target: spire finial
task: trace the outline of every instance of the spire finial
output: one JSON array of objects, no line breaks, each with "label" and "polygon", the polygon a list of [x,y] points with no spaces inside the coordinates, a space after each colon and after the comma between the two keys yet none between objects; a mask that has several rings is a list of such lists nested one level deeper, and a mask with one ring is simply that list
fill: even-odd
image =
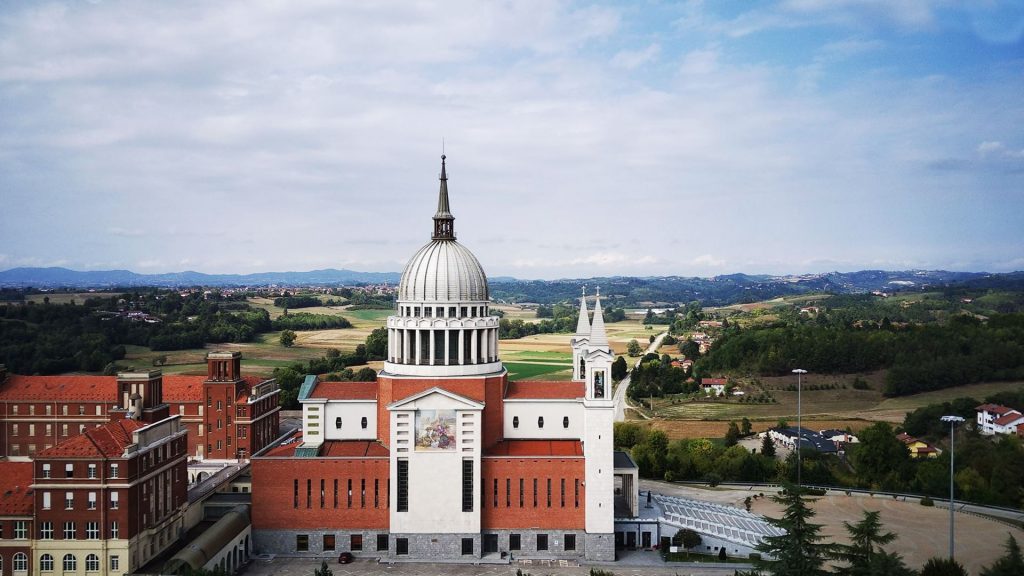
[{"label": "spire finial", "polygon": [[442,153],[442,168],[440,176],[440,186],[437,211],[433,217],[434,223],[434,231],[432,237],[433,240],[455,240],[454,227],[454,217],[450,211],[447,185],[446,164],[446,155]]},{"label": "spire finial", "polygon": [[586,294],[586,284],[582,285],[582,295],[585,299]]}]

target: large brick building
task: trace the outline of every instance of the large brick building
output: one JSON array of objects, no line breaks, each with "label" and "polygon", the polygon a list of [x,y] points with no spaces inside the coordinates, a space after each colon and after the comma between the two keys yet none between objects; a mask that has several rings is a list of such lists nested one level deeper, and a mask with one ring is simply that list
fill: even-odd
[{"label": "large brick building", "polygon": [[278,387],[275,380],[241,375],[241,354],[237,352],[210,352],[207,357],[207,375],[163,375],[160,370],[121,373],[116,376],[65,375],[53,376],[28,376],[9,374],[0,365],[0,457],[30,457],[108,421],[117,410],[137,402],[144,410],[179,416],[188,433],[188,454],[191,458],[222,460],[246,458],[265,447],[276,438],[279,426]]},{"label": "large brick building", "polygon": [[515,555],[570,557],[604,560],[614,559],[611,356],[598,297],[592,324],[583,298],[577,331],[573,339],[573,380],[510,382],[498,351],[498,318],[489,315],[488,281],[477,259],[455,239],[443,156],[441,182],[432,238],[407,264],[400,283],[396,314],[387,319],[388,341],[387,358],[376,382],[338,383],[308,377],[298,394],[303,408],[303,435],[253,459],[253,535],[257,552],[317,555],[341,551],[376,556],[445,559],[511,552]]}]

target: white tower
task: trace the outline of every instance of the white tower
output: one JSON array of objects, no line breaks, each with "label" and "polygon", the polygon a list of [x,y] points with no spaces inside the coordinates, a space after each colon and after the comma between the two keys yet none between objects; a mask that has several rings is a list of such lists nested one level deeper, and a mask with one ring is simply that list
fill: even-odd
[{"label": "white tower", "polygon": [[587,352],[587,345],[590,337],[591,327],[586,304],[585,288],[580,300],[580,309],[576,332],[571,341],[573,369],[572,380],[585,380],[585,356]]},{"label": "white tower", "polygon": [[585,460],[586,540],[586,558],[590,560],[607,561],[614,560],[614,479],[613,434],[614,409],[611,390],[611,366],[613,354],[608,343],[598,290],[593,321],[584,358],[585,370],[585,393],[584,402],[585,420],[583,444]]}]

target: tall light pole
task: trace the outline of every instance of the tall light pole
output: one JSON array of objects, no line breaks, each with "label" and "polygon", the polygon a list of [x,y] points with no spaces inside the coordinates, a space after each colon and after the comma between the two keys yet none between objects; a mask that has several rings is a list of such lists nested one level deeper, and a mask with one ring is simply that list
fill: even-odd
[{"label": "tall light pole", "polygon": [[950,496],[949,509],[950,513],[949,530],[949,557],[951,561],[954,559],[954,552],[955,548],[954,539],[954,468],[955,447],[954,444],[955,440],[954,431],[955,425],[965,421],[963,417],[952,415],[941,416],[941,421],[950,423]]},{"label": "tall light pole", "polygon": [[798,408],[797,415],[798,419],[797,426],[797,437],[796,441],[797,459],[798,469],[797,467],[798,488],[802,488],[802,462],[801,458],[802,436],[802,425],[801,421],[802,405],[801,399],[802,391],[802,375],[808,372],[803,369],[798,368],[791,371],[798,375]]}]

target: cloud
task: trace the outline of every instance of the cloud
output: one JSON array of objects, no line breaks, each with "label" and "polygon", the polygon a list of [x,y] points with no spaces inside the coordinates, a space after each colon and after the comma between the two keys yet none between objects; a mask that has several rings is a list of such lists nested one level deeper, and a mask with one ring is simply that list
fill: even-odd
[{"label": "cloud", "polygon": [[718,259],[709,254],[703,254],[692,259],[690,264],[697,266],[716,268],[720,268],[724,267],[726,263],[724,260]]},{"label": "cloud", "polygon": [[614,55],[610,62],[613,67],[622,68],[630,70],[637,68],[656,59],[661,51],[661,45],[654,43],[641,50],[624,50],[619,52]]}]

